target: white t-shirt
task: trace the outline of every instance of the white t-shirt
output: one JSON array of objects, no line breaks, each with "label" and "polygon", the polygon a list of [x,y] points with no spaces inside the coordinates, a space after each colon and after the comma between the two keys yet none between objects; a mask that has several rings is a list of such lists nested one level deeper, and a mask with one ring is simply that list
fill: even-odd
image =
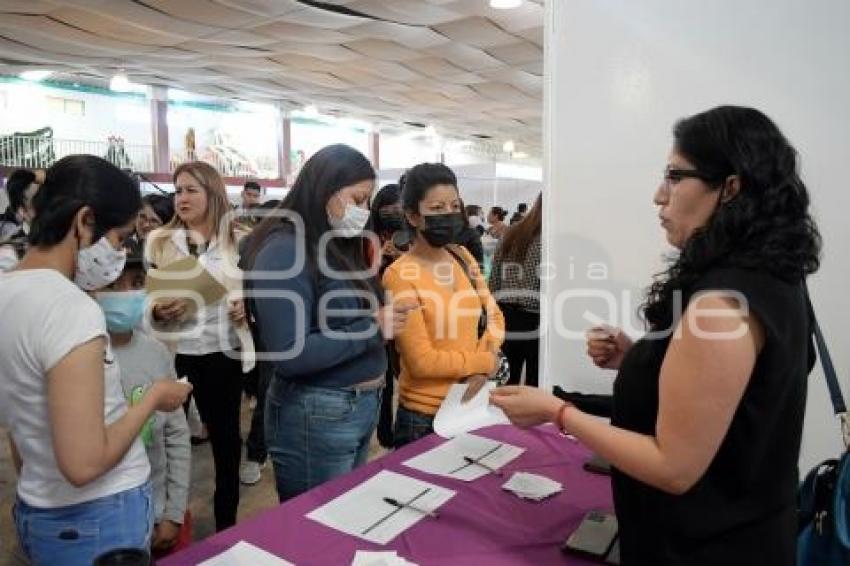
[{"label": "white t-shirt", "polygon": [[[18,495],[24,502],[35,507],[52,508],[89,501],[139,486],[147,480],[150,469],[142,441],[137,438],[117,465],[99,478],[79,488],[70,484],[60,472],[53,450],[47,403],[47,372],[75,348],[100,336],[108,338],[103,314],[98,304],[59,272],[49,269],[15,271],[0,275],[0,311],[3,317],[0,334],[0,422],[9,428],[24,464],[18,484]],[[110,425],[126,413],[127,406],[122,389],[118,364],[107,344],[104,368],[104,421]]]}]

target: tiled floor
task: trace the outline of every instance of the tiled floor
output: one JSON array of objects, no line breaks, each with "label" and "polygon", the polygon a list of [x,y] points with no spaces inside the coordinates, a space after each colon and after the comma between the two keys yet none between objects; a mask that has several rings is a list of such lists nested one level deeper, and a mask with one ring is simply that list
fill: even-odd
[{"label": "tiled floor", "polygon": [[[205,538],[214,532],[214,525],[212,505],[213,484],[213,464],[210,446],[206,444],[193,447],[192,478],[192,492],[190,502],[190,507],[193,517],[195,541]],[[10,513],[11,504],[14,498],[15,476],[4,430],[0,442],[0,566],[19,566],[26,563],[17,547],[15,533]],[[238,520],[247,518],[266,508],[277,505],[277,497],[270,462],[263,471],[261,482],[253,486],[241,486]],[[242,429],[243,437],[247,436],[251,413],[246,402],[242,403]],[[384,452],[374,439],[370,450],[370,459],[378,456]]]}]

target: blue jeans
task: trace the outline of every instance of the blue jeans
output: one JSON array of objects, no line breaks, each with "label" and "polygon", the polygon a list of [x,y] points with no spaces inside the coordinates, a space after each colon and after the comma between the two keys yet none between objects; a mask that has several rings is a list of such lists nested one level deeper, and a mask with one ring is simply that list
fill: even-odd
[{"label": "blue jeans", "polygon": [[396,414],[394,430],[394,447],[398,448],[417,440],[432,433],[434,416],[427,415],[413,411],[399,405]]},{"label": "blue jeans", "polygon": [[57,508],[39,508],[33,507],[18,499],[13,509],[13,513],[20,545],[34,566],[61,564],[65,566],[90,566],[96,557],[116,548],[136,548],[149,551],[154,517],[150,482],[138,487],[83,503]]},{"label": "blue jeans", "polygon": [[267,393],[266,406],[266,443],[269,456],[273,463],[279,500],[283,502],[329,480],[344,474],[365,463],[368,455],[369,444],[377,423],[381,391],[377,389],[368,391],[357,391],[292,384],[275,376]]}]

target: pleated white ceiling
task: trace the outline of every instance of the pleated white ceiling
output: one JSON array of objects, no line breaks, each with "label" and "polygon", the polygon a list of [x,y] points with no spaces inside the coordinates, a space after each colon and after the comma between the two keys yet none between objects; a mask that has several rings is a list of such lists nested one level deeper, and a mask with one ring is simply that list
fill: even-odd
[{"label": "pleated white ceiling", "polygon": [[191,0],[0,0],[0,75],[43,67],[82,79],[107,80],[120,68],[136,83],[171,86],[218,97],[318,105],[322,111],[337,111],[384,126],[397,126],[406,121],[432,125],[457,137],[490,136],[496,143],[512,138],[521,149],[538,154],[541,146],[543,0],[525,0],[517,10],[494,10],[484,0]]}]

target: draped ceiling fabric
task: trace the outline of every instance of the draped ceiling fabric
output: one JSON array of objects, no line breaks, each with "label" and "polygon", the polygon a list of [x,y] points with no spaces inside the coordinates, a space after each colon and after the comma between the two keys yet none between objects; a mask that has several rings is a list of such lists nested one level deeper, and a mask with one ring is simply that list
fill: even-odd
[{"label": "draped ceiling fabric", "polygon": [[404,121],[428,124],[458,137],[490,136],[496,143],[512,138],[521,149],[539,155],[541,144],[542,84],[543,0],[525,0],[519,9],[493,10],[487,0],[123,0],[0,0],[0,74],[13,74],[42,67],[76,80],[106,80],[123,68],[134,83],[171,86],[200,94],[262,102],[280,101],[294,105],[315,104],[324,112],[335,111],[383,126],[401,126]]}]

